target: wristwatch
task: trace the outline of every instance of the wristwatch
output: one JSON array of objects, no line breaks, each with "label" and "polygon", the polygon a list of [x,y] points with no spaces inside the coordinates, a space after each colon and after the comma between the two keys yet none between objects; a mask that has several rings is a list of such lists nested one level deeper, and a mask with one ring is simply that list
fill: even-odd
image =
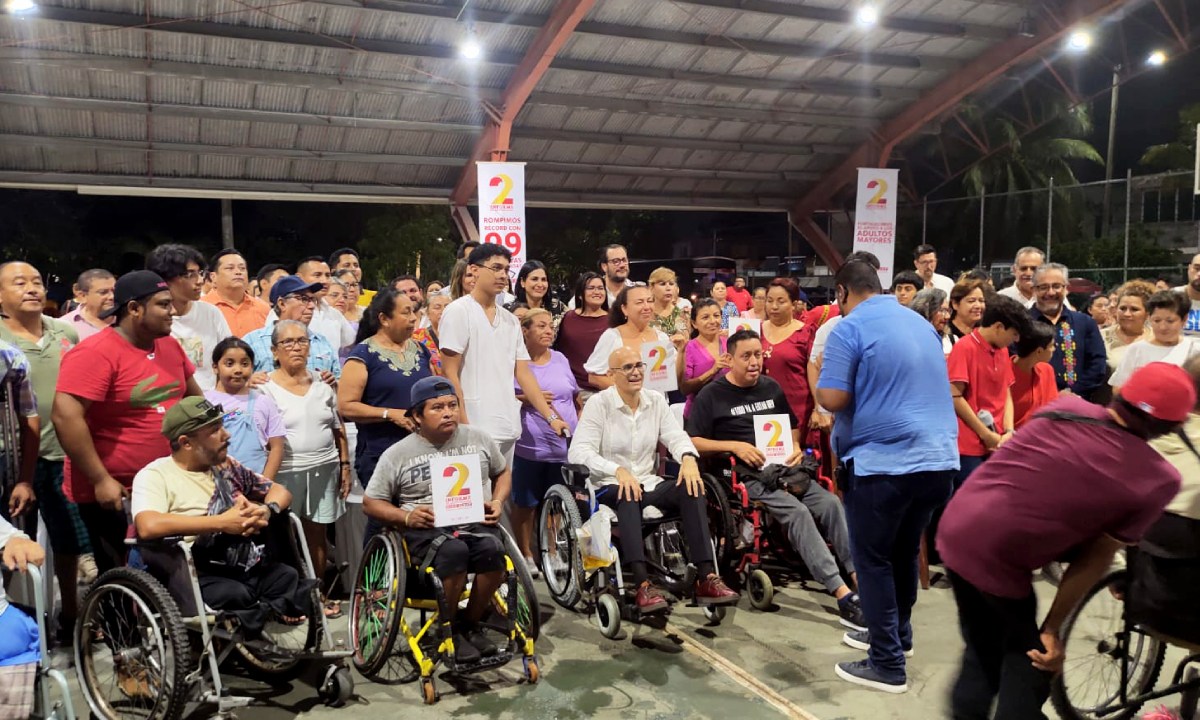
[{"label": "wristwatch", "polygon": [[555,421],[561,420],[560,416],[552,412],[546,420],[547,423],[552,423]]},{"label": "wristwatch", "polygon": [[681,460],[687,457],[691,457],[698,463],[699,459],[700,459],[698,454],[693,452],[688,451],[682,454],[680,458],[680,462]]},{"label": "wristwatch", "polygon": [[383,421],[387,421],[389,418],[390,409],[384,409],[382,416]]},{"label": "wristwatch", "polygon": [[278,515],[283,511],[277,502],[273,501],[266,503],[266,507],[270,510],[272,515]]}]

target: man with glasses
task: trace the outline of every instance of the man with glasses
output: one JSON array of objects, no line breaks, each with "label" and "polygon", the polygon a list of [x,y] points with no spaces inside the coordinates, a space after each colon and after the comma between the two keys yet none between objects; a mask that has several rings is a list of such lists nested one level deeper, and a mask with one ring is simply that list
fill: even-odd
[{"label": "man with glasses", "polygon": [[1101,333],[1095,321],[1087,314],[1071,310],[1066,303],[1068,268],[1062,264],[1048,263],[1039,267],[1034,274],[1034,288],[1036,295],[1036,306],[1029,311],[1035,322],[1044,322],[1055,329],[1054,354],[1049,362],[1055,370],[1056,383],[1061,394],[1073,394],[1090,401],[1094,392],[1104,386],[1107,372],[1107,352]]},{"label": "man with glasses", "polygon": [[936,249],[930,244],[921,244],[914,251],[914,266],[917,273],[924,282],[924,288],[935,287],[944,291],[949,295],[955,283],[950,277],[936,273],[938,259]]},{"label": "man with glasses", "polygon": [[[613,306],[617,296],[623,288],[632,286],[636,284],[628,278],[629,272],[629,261],[627,252],[624,246],[617,244],[610,244],[601,249],[598,262],[600,270],[604,277],[609,307]],[[575,302],[573,298],[568,305],[568,309],[575,309]]]},{"label": "man with glasses", "polygon": [[1186,285],[1174,288],[1175,291],[1185,293],[1190,300],[1191,306],[1184,329],[1184,334],[1195,337],[1200,337],[1200,253],[1192,257],[1187,269],[1187,277],[1188,281]]},{"label": "man with glasses", "polygon": [[77,307],[62,319],[69,322],[75,329],[81,341],[110,326],[111,322],[99,318],[101,314],[113,306],[113,291],[116,279],[110,271],[99,268],[92,268],[80,274],[75,284],[74,291]]},{"label": "man with glasses", "polygon": [[[324,286],[320,283],[309,283],[294,274],[279,279],[271,288],[272,315],[282,320],[296,320],[308,327],[309,352],[307,368],[320,373],[322,381],[331,384],[340,378],[341,368],[336,351],[325,337],[311,327],[317,301],[316,292]],[[249,333],[243,338],[254,352],[254,369],[256,373],[273,371],[274,367],[271,337],[275,322],[272,318],[267,326]]]},{"label": "man with glasses", "polygon": [[215,387],[216,379],[213,368],[212,353],[218,343],[233,334],[221,311],[211,304],[200,302],[205,272],[204,258],[194,247],[178,244],[165,244],[157,247],[146,257],[146,269],[156,273],[166,281],[171,291],[174,315],[171,334],[176,339],[195,368],[195,379],[203,391],[211,390]]},{"label": "man with glasses", "polygon": [[[699,571],[693,595],[698,605],[719,605],[736,603],[739,595],[727,587],[716,572],[712,554],[703,489],[696,448],[671,411],[662,392],[644,390],[645,365],[637,351],[622,346],[608,357],[608,372],[615,384],[589,398],[581,416],[567,457],[570,463],[587,465],[597,489],[595,500],[617,511],[623,562],[629,567],[637,587],[635,602],[641,614],[660,612],[669,606],[663,591],[649,580],[641,528],[643,507],[650,506],[680,516],[689,559]],[[657,448],[660,442],[680,465],[679,477],[674,483],[656,476]]]},{"label": "man with glasses", "polygon": [[497,441],[508,465],[512,463],[516,441],[522,434],[520,406],[512,390],[514,377],[535,411],[559,434],[566,432],[569,426],[551,409],[528,364],[530,359],[519,322],[512,313],[497,305],[497,296],[507,288],[511,251],[499,245],[486,243],[472,250],[467,263],[477,269],[477,281],[472,292],[449,304],[444,310],[438,330],[444,374],[455,388],[462,402],[463,421],[485,430]]},{"label": "man with glasses", "polygon": [[206,303],[213,305],[221,312],[233,334],[239,337],[264,326],[270,308],[266,303],[252,296],[249,290],[249,277],[246,261],[238,251],[228,248],[215,253],[209,264],[213,279],[213,289],[201,298]]},{"label": "man with glasses", "polygon": [[1045,257],[1042,251],[1032,246],[1026,246],[1017,251],[1012,268],[1015,281],[1013,285],[998,291],[1000,295],[1004,295],[1022,303],[1026,309],[1032,308],[1037,300],[1034,288],[1034,276],[1037,270],[1044,262]]},{"label": "man with glasses", "polygon": [[[328,263],[321,256],[312,256],[299,261],[296,274],[305,284],[319,288],[311,293],[315,301],[310,320],[305,322],[314,331],[325,338],[329,346],[339,350],[353,344],[355,335],[354,330],[342,313],[325,302],[324,298],[332,281]],[[274,308],[274,300],[272,300],[272,314],[267,316],[268,327],[281,317]],[[272,288],[272,298],[274,298],[274,288]]]}]

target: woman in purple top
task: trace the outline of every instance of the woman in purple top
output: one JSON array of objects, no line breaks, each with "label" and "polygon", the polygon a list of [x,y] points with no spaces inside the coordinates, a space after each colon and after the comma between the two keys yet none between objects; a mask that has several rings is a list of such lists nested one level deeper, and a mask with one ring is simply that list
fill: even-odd
[{"label": "woman in purple top", "polygon": [[721,334],[723,321],[722,307],[715,299],[701,299],[692,308],[693,336],[679,355],[677,369],[680,391],[686,395],[684,418],[688,417],[693,399],[702,388],[714,379],[728,372],[730,359],[726,353],[726,338]]},{"label": "woman in purple top", "polygon": [[[514,507],[511,517],[516,541],[532,572],[538,572],[532,549],[532,535],[534,515],[547,489],[561,480],[561,469],[567,458],[567,440],[556,434],[549,424],[527,403],[518,385],[515,389],[521,402],[522,437],[516,442],[512,473],[512,498]],[[554,316],[543,308],[530,309],[522,321],[525,341],[530,357],[529,366],[553,409],[574,433],[577,422],[575,399],[579,389],[566,356],[549,348],[555,339]]]}]

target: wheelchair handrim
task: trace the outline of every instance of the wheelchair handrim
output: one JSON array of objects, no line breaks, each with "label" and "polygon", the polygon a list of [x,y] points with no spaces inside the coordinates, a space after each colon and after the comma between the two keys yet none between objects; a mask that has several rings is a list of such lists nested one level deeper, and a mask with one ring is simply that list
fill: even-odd
[{"label": "wheelchair handrim", "polygon": [[[542,512],[543,522],[539,524],[540,543],[543,557],[543,576],[552,595],[557,596],[565,595],[570,589],[574,579],[573,574],[575,559],[578,553],[577,542],[562,496],[556,494],[548,494]],[[546,526],[551,519],[555,519],[557,526],[550,537],[551,530]]]},{"label": "wheelchair handrim", "polygon": [[351,606],[350,630],[355,664],[361,667],[377,664],[381,653],[389,653],[397,614],[400,610],[401,601],[395,597],[399,581],[396,573],[399,565],[393,544],[377,535],[369,544],[356,577]]}]

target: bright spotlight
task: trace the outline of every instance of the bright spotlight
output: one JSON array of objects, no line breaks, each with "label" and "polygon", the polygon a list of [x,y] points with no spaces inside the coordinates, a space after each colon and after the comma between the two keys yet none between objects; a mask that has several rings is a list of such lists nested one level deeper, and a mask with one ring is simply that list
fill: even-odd
[{"label": "bright spotlight", "polygon": [[37,3],[33,0],[7,0],[5,7],[6,11],[11,14],[28,14],[36,12],[38,8]]},{"label": "bright spotlight", "polygon": [[856,22],[860,25],[866,27],[874,26],[879,21],[879,13],[877,7],[870,5],[864,5],[857,10],[856,17]]},{"label": "bright spotlight", "polygon": [[459,47],[459,51],[462,58],[469,60],[477,60],[481,58],[483,54],[483,47],[473,32],[467,36]]},{"label": "bright spotlight", "polygon": [[1094,39],[1091,32],[1086,30],[1078,30],[1071,33],[1067,41],[1067,46],[1069,50],[1076,52],[1083,52],[1088,50],[1093,45]]},{"label": "bright spotlight", "polygon": [[1148,57],[1146,61],[1148,65],[1156,67],[1164,65],[1168,59],[1167,54],[1161,50],[1154,50]]}]

